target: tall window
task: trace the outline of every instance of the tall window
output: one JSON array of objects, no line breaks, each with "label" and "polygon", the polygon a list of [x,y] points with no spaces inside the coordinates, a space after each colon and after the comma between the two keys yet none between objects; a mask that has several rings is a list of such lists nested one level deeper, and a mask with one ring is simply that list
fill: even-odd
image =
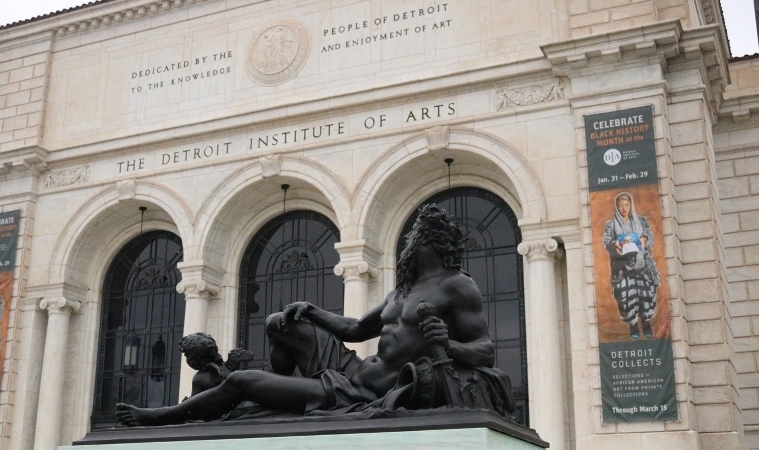
[{"label": "tall window", "polygon": [[182,276],[176,266],[183,256],[181,239],[174,234],[164,231],[154,231],[142,234],[125,245],[110,265],[104,282],[95,397],[92,419],[93,429],[114,426],[117,422],[114,412],[116,403],[122,402],[144,407],[157,407],[177,404],[181,355],[176,346],[182,337],[184,314],[184,296],[177,293],[176,287]]},{"label": "tall window", "polygon": [[325,310],[342,315],[343,311],[343,280],[332,272],[339,259],[339,255],[333,245],[339,241],[339,230],[325,215],[309,211],[293,211],[284,214],[267,223],[255,236],[247,247],[241,264],[240,279],[238,345],[255,353],[255,359],[247,365],[252,369],[266,369],[269,346],[264,330],[266,318],[269,314],[283,310],[286,305],[298,301],[307,301]]},{"label": "tall window", "polygon": [[[517,402],[516,420],[524,425],[528,424],[527,371],[525,329],[524,296],[522,260],[516,249],[521,239],[516,217],[510,207],[499,197],[485,190],[476,188],[455,188],[438,193],[422,203],[436,203],[454,218],[462,228],[466,237],[463,267],[472,277],[482,292],[485,312],[488,319],[490,334],[496,349],[496,366],[510,377]],[[404,236],[410,231],[418,214],[418,207],[404,226],[396,249],[399,256],[405,243]]]}]

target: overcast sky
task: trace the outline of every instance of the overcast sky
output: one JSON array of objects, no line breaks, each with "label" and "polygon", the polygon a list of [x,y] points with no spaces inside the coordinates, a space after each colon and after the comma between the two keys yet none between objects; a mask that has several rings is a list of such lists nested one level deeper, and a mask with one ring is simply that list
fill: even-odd
[{"label": "overcast sky", "polygon": [[[759,53],[759,44],[757,38],[757,32],[753,7],[753,0],[721,0],[733,56],[742,56],[748,54]],[[28,19],[36,16],[86,3],[84,0],[0,0],[4,4],[0,10],[0,25],[11,23],[16,21]]]}]

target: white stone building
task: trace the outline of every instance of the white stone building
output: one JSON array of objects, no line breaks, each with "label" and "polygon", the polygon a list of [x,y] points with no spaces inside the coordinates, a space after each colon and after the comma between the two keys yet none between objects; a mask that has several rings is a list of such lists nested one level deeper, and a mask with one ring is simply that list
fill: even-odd
[{"label": "white stone building", "polygon": [[[527,362],[511,378],[526,374],[523,411],[552,449],[759,449],[759,57],[730,61],[718,0],[103,0],[78,8],[0,28],[0,212],[23,211],[12,293],[6,311],[7,335],[0,388],[0,449],[48,450],[81,438],[97,422],[100,407],[129,389],[129,351],[148,359],[176,347],[175,337],[203,329],[214,335],[223,351],[257,340],[253,315],[277,310],[278,304],[246,303],[249,287],[277,289],[279,302],[336,292],[322,270],[297,293],[282,293],[282,281],[244,279],[243,269],[263,261],[252,245],[297,219],[331,225],[338,263],[312,267],[343,276],[345,314],[359,317],[394,287],[397,247],[405,223],[420,204],[435,195],[485,199],[518,220],[517,240],[499,247],[513,264],[493,269],[488,278],[517,280],[512,296],[491,295],[493,321],[499,304],[525,321],[516,336],[502,337],[504,356]],[[679,421],[603,424],[583,115],[652,104],[668,277]],[[170,285],[171,310],[144,311],[141,324],[111,324],[104,302],[120,273],[117,266],[135,240],[159,230],[181,238],[177,279],[154,272],[129,273],[154,286]],[[152,366],[165,372],[145,372],[142,399],[154,402],[153,386],[173,402],[188,394],[191,371],[178,368],[178,358]],[[280,269],[303,263],[302,254],[278,259]],[[168,315],[161,332],[148,331],[162,311]],[[372,343],[356,347],[364,355],[373,353]]]}]

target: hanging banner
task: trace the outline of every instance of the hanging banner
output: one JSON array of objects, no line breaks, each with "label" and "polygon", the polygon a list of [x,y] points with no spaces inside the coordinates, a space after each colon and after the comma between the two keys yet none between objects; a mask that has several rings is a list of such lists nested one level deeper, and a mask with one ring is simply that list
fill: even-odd
[{"label": "hanging banner", "polygon": [[585,116],[594,268],[604,423],[678,420],[671,337],[670,314],[653,123],[653,108],[649,106]]},{"label": "hanging banner", "polygon": [[[6,340],[8,332],[9,311],[10,307],[12,293],[16,252],[19,230],[20,210],[0,213],[0,355],[5,355]],[[0,380],[4,371],[3,360],[0,358]]]}]

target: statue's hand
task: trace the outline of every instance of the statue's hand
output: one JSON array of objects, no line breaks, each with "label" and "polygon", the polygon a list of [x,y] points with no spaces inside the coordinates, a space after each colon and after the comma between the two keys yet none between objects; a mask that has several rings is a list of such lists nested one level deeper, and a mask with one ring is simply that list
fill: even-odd
[{"label": "statue's hand", "polygon": [[431,345],[439,345],[447,352],[449,349],[449,341],[448,328],[444,321],[435,316],[429,315],[430,316],[423,317],[419,325],[421,330],[424,334],[426,341]]},{"label": "statue's hand", "polygon": [[288,323],[300,321],[305,319],[305,314],[314,306],[307,302],[296,302],[286,306],[280,318],[280,329],[283,331],[287,331]]}]

